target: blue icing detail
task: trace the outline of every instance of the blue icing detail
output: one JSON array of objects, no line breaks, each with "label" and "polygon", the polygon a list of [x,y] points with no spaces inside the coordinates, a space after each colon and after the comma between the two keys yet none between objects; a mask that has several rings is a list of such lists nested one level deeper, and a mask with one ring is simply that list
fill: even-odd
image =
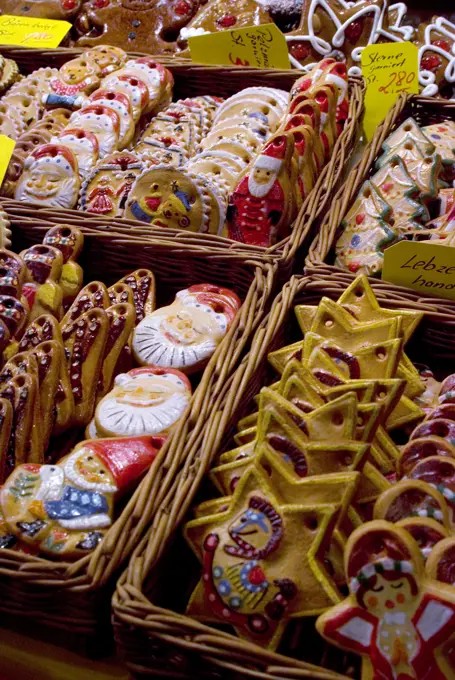
[{"label": "blue icing detail", "polygon": [[243,602],[242,602],[241,598],[237,597],[238,596],[234,596],[229,599],[229,606],[233,609],[238,609],[242,606]]},{"label": "blue icing detail", "polygon": [[229,582],[230,581],[224,580],[218,584],[218,592],[222,595],[229,595],[231,592],[231,586]]},{"label": "blue icing detail", "polygon": [[353,247],[357,247],[360,244],[361,240],[360,236],[357,234],[352,235],[351,244]]},{"label": "blue icing detail", "polygon": [[433,138],[438,140],[441,139],[441,136],[433,133],[431,136]]},{"label": "blue icing detail", "polygon": [[213,569],[213,576],[218,579],[222,577],[223,575],[223,568],[219,566],[218,566]]}]

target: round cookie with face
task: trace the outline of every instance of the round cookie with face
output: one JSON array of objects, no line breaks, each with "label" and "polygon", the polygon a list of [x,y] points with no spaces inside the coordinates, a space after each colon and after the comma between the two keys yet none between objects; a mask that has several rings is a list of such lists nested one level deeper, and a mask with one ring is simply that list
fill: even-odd
[{"label": "round cookie with face", "polygon": [[175,425],[182,416],[191,399],[191,386],[187,378],[180,371],[149,366],[142,368],[134,369],[125,374],[121,374],[116,377],[113,389],[99,402],[95,414],[95,425],[98,436],[135,436],[163,434]]},{"label": "round cookie with face", "polygon": [[97,161],[99,156],[99,146],[97,137],[92,133],[84,129],[68,127],[59,133],[57,137],[52,138],[52,143],[62,144],[71,150],[77,158],[80,176],[84,179]]},{"label": "round cookie with face", "polygon": [[105,158],[97,164],[82,186],[80,197],[80,207],[86,211],[102,215],[116,217],[123,216],[126,203],[133,184],[137,177],[146,167],[146,163],[133,154],[125,152],[117,152]]},{"label": "round cookie with face", "polygon": [[89,62],[82,54],[80,56],[65,63],[59,70],[58,74],[50,79],[50,89],[54,94],[67,96],[88,94],[98,87],[100,83],[101,70],[93,60]]},{"label": "round cookie with face", "polygon": [[188,374],[200,369],[209,359],[227,332],[241,304],[236,294],[231,290],[208,284],[200,284],[179,292],[172,305],[157,310],[144,318],[134,331],[132,347],[137,361],[143,365],[151,364],[165,368],[176,368]]},{"label": "round cookie with face", "polygon": [[135,181],[128,200],[125,212],[125,218],[134,219],[157,226],[197,232],[205,230],[205,226],[209,216],[209,205],[208,198],[201,183],[196,176],[190,174],[183,170],[163,165],[157,165],[144,171]]},{"label": "round cookie with face", "polygon": [[66,208],[72,208],[76,205],[80,187],[80,183],[77,160],[75,156],[69,148],[59,144],[46,144],[37,148],[26,160],[24,166],[24,171],[18,182],[15,193],[16,200],[25,201],[43,206]]}]

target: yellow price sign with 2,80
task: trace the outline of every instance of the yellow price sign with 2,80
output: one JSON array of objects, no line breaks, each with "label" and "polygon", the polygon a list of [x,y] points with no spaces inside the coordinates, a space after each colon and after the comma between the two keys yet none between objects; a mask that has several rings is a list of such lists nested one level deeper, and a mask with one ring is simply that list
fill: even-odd
[{"label": "yellow price sign with 2,80", "polygon": [[368,45],[362,50],[361,57],[362,72],[366,83],[364,128],[367,139],[371,139],[377,126],[382,122],[400,94],[404,92],[414,94],[419,93],[418,74],[418,50],[414,44],[407,42],[394,42],[390,43]]}]

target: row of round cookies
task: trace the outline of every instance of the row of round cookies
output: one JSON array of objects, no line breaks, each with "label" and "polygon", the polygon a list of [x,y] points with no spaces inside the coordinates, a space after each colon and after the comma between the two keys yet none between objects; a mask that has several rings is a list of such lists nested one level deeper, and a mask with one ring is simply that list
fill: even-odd
[{"label": "row of round cookies", "polygon": [[324,296],[317,306],[299,305],[294,309],[304,338],[268,355],[279,380],[261,391],[254,401],[257,411],[240,420],[234,449],[221,453],[208,475],[220,495],[193,508],[193,518],[183,528],[184,537],[201,564],[201,577],[188,602],[187,615],[206,622],[230,626],[242,639],[276,650],[289,623],[303,617],[318,617],[316,628],[330,643],[363,656],[362,678],[380,680],[453,679],[455,671],[451,640],[455,624],[455,591],[453,587],[453,559],[455,551],[455,523],[454,374],[439,382],[427,367],[414,365],[404,350],[423,317],[421,311],[381,308],[366,277],[358,276],[336,302]]},{"label": "row of round cookies", "polygon": [[[18,254],[4,248],[0,249],[0,484],[0,548],[73,559],[95,549],[114,520],[116,502],[136,486],[189,406],[193,384],[228,331],[240,307],[240,300],[232,290],[211,284],[197,284],[178,292],[172,304],[156,309],[154,274],[144,267],[128,274],[109,287],[98,281],[83,283],[83,270],[77,261],[83,248],[83,234],[75,227],[59,224],[46,233],[42,244],[34,245]],[[2,212],[2,229],[8,229],[7,217]]]},{"label": "row of round cookies", "polygon": [[[51,92],[43,97],[46,104],[59,107],[44,116],[39,126],[58,116],[62,106],[77,106],[61,131],[47,143],[36,146],[23,163],[22,174],[14,161],[6,180],[6,192],[14,188],[15,199],[43,206],[82,209],[103,216],[132,218],[152,225],[227,236],[240,242],[268,247],[289,234],[292,223],[326,163],[330,160],[335,143],[347,120],[349,109],[347,74],[345,66],[332,59],[324,59],[310,72],[295,83],[291,93],[267,87],[249,87],[223,101],[216,97],[205,96],[182,99],[169,104],[172,76],[168,70],[147,57],[129,60],[118,68],[118,50],[114,50],[116,69],[104,77],[98,90],[87,73],[90,54],[68,62],[50,82]],[[79,83],[71,86],[61,84],[79,69]],[[95,58],[105,64],[111,48],[107,47]]]},{"label": "row of round cookies", "polygon": [[[375,171],[363,185],[341,225],[341,233],[335,245],[336,264],[342,268],[369,275],[381,275],[385,249],[402,239],[423,241],[427,240],[438,245],[455,246],[455,122],[450,119],[420,127],[413,118],[408,118],[390,134],[383,144],[383,153],[376,161]],[[425,285],[423,276],[420,285]]]},{"label": "row of round cookies", "polygon": [[139,7],[127,0],[31,0],[23,5],[14,0],[2,0],[3,13],[73,20],[72,43],[84,48],[107,43],[132,51],[136,50],[153,54],[176,54],[188,57],[188,38],[218,31],[267,24],[275,22],[286,37],[291,62],[294,67],[306,69],[325,57],[334,57],[340,60],[346,60],[353,73],[359,73],[361,48],[373,43],[413,40],[419,48],[420,84],[426,95],[440,93],[451,98],[455,80],[454,55],[455,25],[443,17],[434,17],[430,23],[421,23],[416,31],[406,16],[407,8],[404,3],[390,3],[386,0],[346,2],[313,0],[241,0],[240,4],[231,0],[176,0],[161,6],[154,0],[142,0]]}]

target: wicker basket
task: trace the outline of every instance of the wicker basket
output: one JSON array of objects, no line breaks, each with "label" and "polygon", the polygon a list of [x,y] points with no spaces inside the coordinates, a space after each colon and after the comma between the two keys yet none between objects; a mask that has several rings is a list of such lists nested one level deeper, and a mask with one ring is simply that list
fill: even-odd
[{"label": "wicker basket", "polygon": [[[211,677],[231,679],[280,680],[284,678],[323,677],[305,666],[301,658],[351,675],[352,660],[322,644],[315,634],[313,620],[292,624],[282,651],[291,656],[279,656],[183,615],[188,597],[200,574],[200,568],[190,550],[174,531],[192,505],[203,475],[216,455],[229,447],[236,422],[254,408],[253,399],[263,385],[272,383],[276,378],[267,361],[268,353],[302,337],[292,311],[296,304],[317,304],[324,294],[336,300],[345,288],[347,282],[331,279],[329,284],[324,276],[308,277],[293,277],[283,288],[255,335],[250,350],[218,399],[213,401],[210,417],[194,429],[194,436],[188,439],[186,465],[179,477],[174,478],[173,488],[155,516],[151,527],[131,557],[128,568],[119,580],[113,601],[116,640],[134,677],[163,677],[180,678]],[[427,312],[408,351],[414,359],[431,357],[433,367],[439,360],[444,360],[444,369],[448,371],[447,360],[452,362],[451,372],[455,370],[455,311],[439,312],[432,307],[419,304],[404,292],[398,292],[386,284],[373,282],[373,287],[381,305],[391,308],[415,308]],[[176,569],[175,565],[185,564],[185,570]]]},{"label": "wicker basket", "polygon": [[[411,116],[421,125],[427,125],[449,120],[455,120],[455,101],[407,95],[401,95],[383,122],[377,129],[373,138],[364,151],[362,157],[351,172],[331,203],[331,210],[326,216],[310,248],[305,264],[305,273],[310,274],[316,273],[328,277],[342,275],[345,282],[353,280],[354,276],[345,270],[332,265],[334,258],[333,249],[337,239],[341,223],[363,184],[374,172],[375,161],[382,152],[382,145],[391,132],[407,118]],[[430,296],[422,296],[419,292],[406,289],[408,295],[418,302],[448,306],[455,310],[455,303]],[[402,293],[403,288],[387,284],[391,288]]]},{"label": "wicker basket", "polygon": [[[311,241],[310,235],[311,227],[319,218],[344,177],[348,162],[360,135],[363,110],[363,82],[352,78],[349,85],[350,97],[349,115],[343,131],[336,143],[332,156],[303,205],[290,235],[269,249],[243,245],[229,239],[207,234],[197,236],[208,248],[229,249],[247,253],[254,257],[262,257],[269,254],[280,261],[281,278],[286,281],[291,274],[295,258],[298,257],[301,266]],[[294,83],[302,74],[296,70],[279,71],[275,69],[265,70],[243,67],[214,66],[194,64],[190,61],[168,58],[159,56],[158,60],[171,70],[175,79],[175,98],[188,97],[205,94],[214,94],[227,97],[246,87],[255,86],[277,87],[289,91]],[[21,48],[2,48],[2,54],[17,61],[22,72],[26,74],[40,67],[47,66],[58,67],[83,50],[77,49],[40,50]],[[166,230],[167,238],[182,240],[188,238],[188,233],[181,230]],[[125,220],[121,223],[131,230],[144,229],[143,223]],[[100,227],[108,228],[115,222],[107,218],[96,219]],[[76,218],[76,210],[53,210],[72,218]],[[159,238],[163,229],[147,227],[147,232]],[[36,214],[37,206],[29,206],[29,215]]]},{"label": "wicker basket", "polygon": [[[194,430],[199,415],[205,417],[212,401],[217,398],[242,357],[248,340],[264,316],[275,283],[277,266],[234,254],[210,253],[195,246],[180,246],[173,242],[141,237],[131,238],[128,233],[105,233],[79,225],[85,236],[82,263],[86,281],[97,279],[110,284],[135,268],[148,267],[156,274],[158,305],[170,303],[178,290],[199,282],[210,282],[233,288],[242,299],[243,305],[229,332],[203,373],[190,405],[174,437],[162,448],[156,461],[96,551],[92,554],[73,563],[55,562],[7,550],[0,550],[0,621],[11,627],[13,614],[22,631],[30,618],[30,627],[38,634],[44,626],[59,630],[64,644],[91,652],[91,648],[99,651],[101,638],[109,636],[109,602],[115,582],[114,577],[149,525],[154,512],[165,496],[171,480],[183,464],[185,442]],[[15,251],[40,241],[51,224],[39,219],[22,218],[7,210],[12,226]],[[59,637],[54,629],[52,639]]]}]

